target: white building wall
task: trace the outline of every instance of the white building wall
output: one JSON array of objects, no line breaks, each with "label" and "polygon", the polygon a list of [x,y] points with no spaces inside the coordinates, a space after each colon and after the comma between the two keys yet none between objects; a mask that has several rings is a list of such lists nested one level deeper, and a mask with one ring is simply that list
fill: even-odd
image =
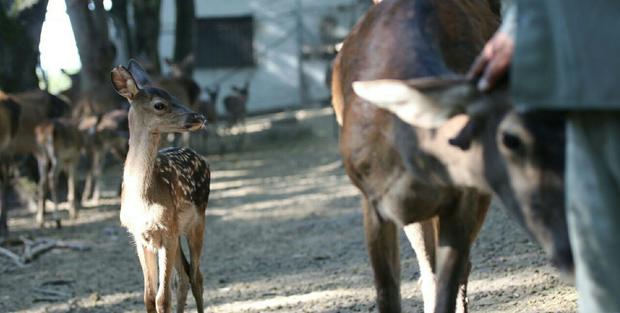
[{"label": "white building wall", "polygon": [[[300,104],[298,69],[298,48],[295,10],[296,0],[196,0],[196,17],[217,17],[253,15],[255,23],[254,36],[255,67],[240,70],[228,69],[207,70],[196,68],[194,78],[202,87],[220,84],[220,100],[228,94],[232,85],[240,85],[248,78],[251,83],[248,107],[250,112],[270,110],[296,106]],[[318,41],[320,20],[323,15],[329,13],[338,18],[344,34],[362,12],[363,7],[354,12],[347,10],[338,10],[336,5],[349,5],[359,1],[353,0],[302,0],[303,18],[306,31],[304,42]],[[309,101],[319,101],[329,97],[329,91],[324,82],[328,62],[321,60],[312,60],[303,62]],[[175,10],[174,0],[162,0],[161,22],[160,52],[161,58],[173,56],[174,46]],[[164,73],[168,69],[162,64]],[[217,109],[222,110],[221,103]],[[207,97],[203,92],[202,97]]]}]

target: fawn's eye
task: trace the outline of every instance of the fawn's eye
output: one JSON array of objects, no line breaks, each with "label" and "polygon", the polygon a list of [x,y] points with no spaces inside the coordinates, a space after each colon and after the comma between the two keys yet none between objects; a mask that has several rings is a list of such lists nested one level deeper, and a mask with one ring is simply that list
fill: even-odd
[{"label": "fawn's eye", "polygon": [[165,108],[165,104],[161,102],[156,102],[153,106],[155,110],[160,111],[164,109]]}]

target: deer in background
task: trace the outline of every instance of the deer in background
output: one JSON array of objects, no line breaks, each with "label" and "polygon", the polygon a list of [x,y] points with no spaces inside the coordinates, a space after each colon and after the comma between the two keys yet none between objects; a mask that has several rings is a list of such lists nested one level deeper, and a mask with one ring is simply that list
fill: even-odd
[{"label": "deer in background", "polygon": [[70,74],[63,70],[62,72],[70,78],[72,83],[70,88],[61,93],[68,98],[75,104],[71,115],[80,120],[78,128],[84,135],[84,150],[90,161],[90,167],[86,174],[81,201],[83,205],[92,200],[91,204],[97,205],[101,194],[101,176],[105,162],[106,153],[110,152],[122,163],[125,157],[127,140],[127,111],[125,101],[106,85],[100,85],[84,92],[80,91],[80,73]]},{"label": "deer in background", "polygon": [[220,151],[224,150],[223,149],[223,144],[217,128],[218,117],[217,114],[217,104],[219,96],[220,89],[220,85],[215,85],[213,88],[205,87],[204,90],[208,97],[208,100],[200,100],[198,107],[199,112],[205,116],[209,126],[208,129],[205,129],[206,137],[211,136],[211,135],[215,137],[220,147]]},{"label": "deer in background", "polygon": [[570,271],[572,262],[564,212],[563,165],[563,118],[553,115],[515,112],[506,100],[506,94],[480,95],[471,83],[456,74],[465,72],[498,25],[498,17],[487,2],[468,0],[385,0],[372,7],[353,29],[335,60],[332,83],[333,107],[341,126],[340,149],[345,169],[352,182],[362,193],[366,244],[374,274],[378,309],[381,313],[400,312],[400,269],[398,231],[403,226],[417,257],[425,312],[467,312],[467,284],[470,268],[470,249],[482,225],[493,194],[520,219],[542,244],[554,263]]},{"label": "deer in background", "polygon": [[64,170],[67,175],[67,200],[69,204],[69,214],[72,219],[77,218],[78,210],[75,199],[76,191],[75,185],[76,179],[76,169],[80,158],[83,145],[83,134],[78,128],[79,121],[75,119],[61,118],[56,118],[41,123],[35,127],[35,134],[40,153],[36,154],[40,178],[38,188],[38,208],[36,217],[36,221],[42,226],[44,222],[45,206],[45,200],[48,186],[54,206],[54,213],[57,226],[60,229],[60,218],[58,214],[58,183],[60,171]]},{"label": "deer in background", "polygon": [[241,128],[235,133],[240,136],[237,146],[240,147],[243,143],[246,130],[245,125],[245,120],[247,113],[247,104],[250,86],[250,82],[246,81],[242,87],[233,86],[231,87],[232,93],[223,99],[224,106],[227,116],[226,126],[228,134],[235,134],[232,129],[235,127]]},{"label": "deer in background", "polygon": [[[193,110],[198,110],[198,100],[201,92],[200,87],[193,79],[190,74],[194,63],[194,58],[193,54],[189,54],[184,59],[179,62],[176,62],[169,58],[165,59],[166,64],[170,67],[170,74],[163,76],[158,75],[154,77],[152,81],[153,85],[166,91]],[[190,147],[190,134],[186,132],[181,134],[182,144],[186,147]]]},{"label": "deer in background", "polygon": [[201,103],[200,110],[206,117],[208,123],[213,124],[217,123],[217,105],[220,89],[220,85],[216,85],[212,88],[206,86],[204,89],[208,96],[208,99]]},{"label": "deer in background", "polygon": [[18,127],[18,122],[20,117],[21,109],[19,105],[0,90],[0,155],[6,147],[8,147],[12,139],[15,135],[17,131]]},{"label": "deer in background", "polygon": [[[3,172],[0,175],[1,182],[0,190],[0,223],[6,222],[6,216],[7,210],[5,197],[9,178],[9,173],[16,164],[15,159],[18,156],[33,155],[38,159],[43,157],[44,152],[37,143],[35,129],[38,124],[47,119],[61,117],[69,114],[70,108],[68,104],[59,98],[39,89],[25,92],[12,94],[6,94],[0,91],[0,102],[4,110],[0,109],[0,115],[7,111],[10,116],[10,123],[0,125],[0,129],[5,128],[7,124],[13,135],[10,141],[3,143],[4,147],[0,151],[0,167]],[[37,208],[36,220],[39,225],[43,226],[44,212],[40,204]],[[47,172],[43,173],[39,173],[39,185],[42,184],[41,180],[46,180]],[[39,191],[39,196],[46,196]],[[0,228],[4,227],[7,224],[2,224]],[[4,119],[7,119],[6,114]]]},{"label": "deer in background", "polygon": [[[162,89],[153,87],[146,73],[137,62],[130,60],[128,68],[118,66],[112,70],[111,79],[115,90],[129,101],[129,149],[124,167],[120,220],[134,238],[144,277],[144,300],[147,312],[171,312],[171,280],[173,268],[177,271],[179,282],[177,289],[177,312],[183,312],[189,285],[196,302],[198,312],[203,312],[203,280],[199,265],[204,236],[205,216],[209,193],[210,173],[208,165],[204,159],[192,150],[185,148],[169,148],[158,151],[161,135],[165,133],[194,131],[202,128],[205,122],[204,117],[188,109]],[[187,238],[190,254],[190,262],[186,260],[180,242],[183,235]]]},{"label": "deer in background", "polygon": [[[125,159],[128,147],[128,112],[124,109],[118,109],[106,113],[100,117],[93,119],[83,119],[81,125],[81,129],[86,132],[89,139],[86,145],[86,149],[90,155],[91,161],[91,167],[86,176],[82,198],[83,203],[90,200],[96,206],[101,198],[102,184],[102,176],[105,165],[105,157],[109,153],[122,163]],[[121,187],[119,183],[119,196]]]},{"label": "deer in background", "polygon": [[187,101],[185,103],[192,109],[196,109],[198,99],[201,91],[199,85],[195,82],[191,76],[191,70],[194,64],[194,58],[193,54],[189,54],[181,62],[176,62],[169,58],[165,58],[166,63],[170,69],[170,73],[167,75],[153,79],[153,84],[165,90],[169,90],[165,88],[171,88],[173,92],[169,92],[181,101]]}]

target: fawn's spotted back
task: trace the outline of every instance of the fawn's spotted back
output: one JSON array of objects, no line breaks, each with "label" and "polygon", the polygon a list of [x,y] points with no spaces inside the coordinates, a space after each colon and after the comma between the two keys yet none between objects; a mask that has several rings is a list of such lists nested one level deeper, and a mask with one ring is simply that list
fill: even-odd
[{"label": "fawn's spotted back", "polygon": [[164,183],[169,186],[174,199],[183,199],[192,203],[197,208],[204,210],[207,205],[209,193],[210,171],[208,163],[199,155],[191,149],[172,147],[160,150],[157,156],[155,170],[159,172],[159,175]]}]

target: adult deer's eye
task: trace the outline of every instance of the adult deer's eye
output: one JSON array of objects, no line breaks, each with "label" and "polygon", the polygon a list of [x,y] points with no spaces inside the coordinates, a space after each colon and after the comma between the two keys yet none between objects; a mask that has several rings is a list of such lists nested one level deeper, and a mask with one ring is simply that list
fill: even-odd
[{"label": "adult deer's eye", "polygon": [[165,107],[165,105],[161,102],[156,102],[153,106],[155,110],[160,111],[164,109]]},{"label": "adult deer's eye", "polygon": [[514,151],[521,150],[523,147],[523,143],[521,139],[516,135],[510,133],[504,132],[502,136],[502,144],[507,148]]}]

